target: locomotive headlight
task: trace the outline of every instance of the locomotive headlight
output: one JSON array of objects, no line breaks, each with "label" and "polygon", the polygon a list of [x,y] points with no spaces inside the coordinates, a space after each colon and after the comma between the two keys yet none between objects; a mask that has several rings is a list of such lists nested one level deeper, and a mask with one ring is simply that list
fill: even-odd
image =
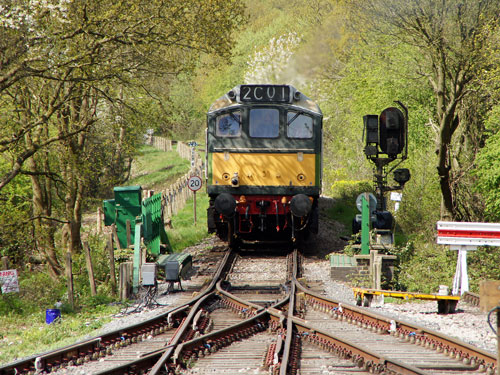
[{"label": "locomotive headlight", "polygon": [[293,196],[290,202],[290,209],[293,215],[297,217],[303,217],[307,215],[311,210],[312,206],[312,203],[308,196],[304,194],[298,194],[294,196]]},{"label": "locomotive headlight", "polygon": [[237,202],[235,199],[231,194],[227,193],[222,193],[216,197],[214,204],[216,210],[219,214],[223,214],[224,216],[231,217],[234,213],[236,208]]},{"label": "locomotive headlight", "polygon": [[235,172],[232,178],[231,179],[231,183],[232,187],[239,187],[239,181],[238,172]]}]

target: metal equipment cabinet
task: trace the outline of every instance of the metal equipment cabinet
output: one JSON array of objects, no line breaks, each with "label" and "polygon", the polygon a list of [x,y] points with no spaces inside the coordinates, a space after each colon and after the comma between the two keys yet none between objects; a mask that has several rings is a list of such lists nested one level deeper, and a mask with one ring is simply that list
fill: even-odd
[{"label": "metal equipment cabinet", "polygon": [[116,218],[115,212],[116,208],[115,207],[115,200],[113,199],[111,200],[104,200],[103,203],[104,223],[105,226],[109,226],[115,223],[115,216]]},{"label": "metal equipment cabinet", "polygon": [[158,262],[159,266],[165,269],[165,280],[171,282],[178,282],[181,278],[185,278],[187,273],[192,265],[192,255],[185,253],[176,253],[174,254],[162,255],[158,258]]}]

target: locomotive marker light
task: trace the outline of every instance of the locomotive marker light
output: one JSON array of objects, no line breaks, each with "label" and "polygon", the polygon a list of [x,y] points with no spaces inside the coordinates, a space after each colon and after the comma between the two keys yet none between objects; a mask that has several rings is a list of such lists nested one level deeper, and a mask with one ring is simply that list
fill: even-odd
[{"label": "locomotive marker light", "polygon": [[494,223],[460,222],[452,222],[438,221],[437,226],[438,235],[437,240],[437,244],[450,245],[450,250],[458,250],[456,271],[453,282],[453,295],[462,294],[469,290],[469,286],[467,268],[467,251],[476,250],[478,246],[500,246],[500,224]]}]

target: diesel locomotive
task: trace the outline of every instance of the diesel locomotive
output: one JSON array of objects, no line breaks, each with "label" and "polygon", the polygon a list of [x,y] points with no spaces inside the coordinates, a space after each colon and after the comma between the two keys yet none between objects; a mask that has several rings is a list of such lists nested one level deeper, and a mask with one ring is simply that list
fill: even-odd
[{"label": "diesel locomotive", "polygon": [[263,241],[295,241],[318,231],[318,202],[322,180],[322,114],[318,105],[291,85],[267,85],[254,84],[237,86],[215,101],[211,106],[207,114],[206,145],[206,186],[210,201],[207,216],[208,230],[233,246],[246,242]]}]

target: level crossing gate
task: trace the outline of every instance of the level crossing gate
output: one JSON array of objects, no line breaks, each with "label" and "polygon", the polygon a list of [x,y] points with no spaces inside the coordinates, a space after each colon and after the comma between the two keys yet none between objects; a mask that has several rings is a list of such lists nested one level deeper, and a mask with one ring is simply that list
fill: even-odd
[{"label": "level crossing gate", "polygon": [[437,226],[438,235],[437,240],[437,244],[449,245],[451,250],[458,250],[456,271],[454,276],[452,292],[453,295],[462,294],[469,291],[469,283],[467,269],[467,252],[476,250],[478,246],[500,246],[500,224],[496,223],[460,222],[456,222],[438,221]]}]

